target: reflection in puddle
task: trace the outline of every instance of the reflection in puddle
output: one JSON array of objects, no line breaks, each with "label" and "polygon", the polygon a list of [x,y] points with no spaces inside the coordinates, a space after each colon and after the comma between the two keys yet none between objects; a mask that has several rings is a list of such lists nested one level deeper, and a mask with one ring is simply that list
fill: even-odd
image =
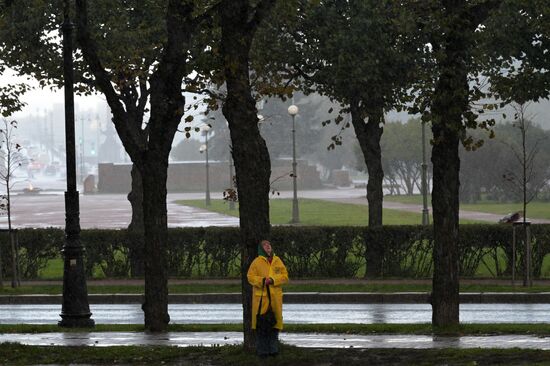
[{"label": "reflection in puddle", "polygon": [[[326,323],[347,323],[362,324],[385,323],[430,323],[432,314],[430,304],[284,304],[284,323],[303,323],[307,324]],[[461,304],[460,309],[460,319],[462,323],[548,323],[550,319],[550,304]],[[170,304],[169,309],[171,323],[179,324],[242,323],[242,306],[238,304]],[[61,305],[0,305],[0,324],[55,324],[60,319]],[[96,324],[143,324],[143,313],[139,304],[106,304],[102,305],[92,304],[90,307]]]}]

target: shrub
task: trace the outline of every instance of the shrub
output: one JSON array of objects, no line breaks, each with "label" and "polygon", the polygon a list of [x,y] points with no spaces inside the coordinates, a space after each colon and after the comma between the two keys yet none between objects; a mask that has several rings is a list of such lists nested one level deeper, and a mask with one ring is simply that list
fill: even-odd
[{"label": "shrub", "polygon": [[[364,272],[370,258],[366,258],[368,253],[379,255],[374,262],[381,264],[376,276],[413,277],[429,277],[433,269],[432,255],[433,237],[431,227],[402,225],[373,229],[358,227],[306,227],[278,226],[272,228],[270,238],[274,245],[275,252],[282,258],[293,278],[308,277],[356,277]],[[169,229],[168,242],[168,275],[175,277],[239,277],[240,265],[239,228],[208,227]],[[512,243],[512,227],[505,225],[462,225],[459,230],[460,276],[473,276],[482,268],[495,277],[511,274]],[[89,277],[99,268],[106,277],[129,277],[132,272],[128,253],[133,245],[126,230],[95,230],[82,230],[81,241],[85,249],[85,271]],[[22,229],[18,231],[20,250],[20,267],[23,279],[36,278],[49,260],[58,257],[64,241],[63,229]],[[550,225],[532,225],[533,249],[533,271],[535,278],[541,276],[543,259],[550,251]],[[0,236],[4,274],[8,274],[10,254],[7,235]],[[522,273],[523,248],[521,242],[516,249],[516,273]]]}]

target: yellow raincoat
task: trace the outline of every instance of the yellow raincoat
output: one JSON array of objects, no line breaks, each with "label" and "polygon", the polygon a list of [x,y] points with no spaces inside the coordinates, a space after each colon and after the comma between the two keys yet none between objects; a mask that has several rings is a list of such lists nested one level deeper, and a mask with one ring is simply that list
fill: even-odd
[{"label": "yellow raincoat", "polygon": [[258,256],[252,263],[247,274],[248,282],[253,286],[252,311],[252,329],[256,329],[256,317],[261,297],[263,296],[261,314],[266,313],[269,302],[265,285],[262,294],[262,282],[264,277],[271,277],[275,283],[269,286],[271,297],[271,306],[277,322],[274,327],[280,330],[283,329],[282,311],[283,297],[282,285],[288,283],[288,273],[286,268],[280,258],[274,255],[271,265],[266,257],[262,256]]}]

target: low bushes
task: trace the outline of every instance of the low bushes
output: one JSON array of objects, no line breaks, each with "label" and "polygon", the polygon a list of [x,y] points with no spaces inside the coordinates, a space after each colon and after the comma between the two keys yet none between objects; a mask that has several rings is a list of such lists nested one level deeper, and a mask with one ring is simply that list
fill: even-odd
[{"label": "low bushes", "polygon": [[[370,229],[362,227],[299,227],[281,226],[273,227],[270,239],[273,243],[277,254],[282,258],[293,277],[356,277],[364,275],[367,267],[371,266],[369,273],[379,277],[430,277],[433,268],[432,257],[433,236],[430,227],[401,225]],[[239,275],[239,228],[210,227],[169,229],[168,242],[168,265],[170,277],[226,277]],[[512,227],[504,225],[465,225],[460,227],[460,266],[461,276],[470,277],[481,271],[495,277],[506,276],[511,273],[512,243]],[[125,230],[82,230],[81,240],[86,250],[85,270],[88,276],[99,270],[107,277],[130,277],[131,269],[130,252],[139,250]],[[59,258],[64,239],[63,229],[22,229],[18,232],[21,274],[24,279],[36,278],[50,259]],[[544,257],[550,250],[550,225],[532,225],[532,253],[533,273],[536,279],[541,276]],[[10,253],[6,234],[0,237],[4,275],[8,274]],[[520,242],[516,248],[516,273],[521,273],[523,260],[523,246]]]}]

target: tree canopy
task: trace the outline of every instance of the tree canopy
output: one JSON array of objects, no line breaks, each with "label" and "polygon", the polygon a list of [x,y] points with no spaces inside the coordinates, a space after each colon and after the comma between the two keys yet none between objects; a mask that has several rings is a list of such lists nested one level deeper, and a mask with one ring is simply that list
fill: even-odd
[{"label": "tree canopy", "polygon": [[486,36],[486,72],[491,76],[491,90],[505,103],[516,102],[520,104],[550,97],[550,76],[547,70],[550,63],[550,6],[546,0],[528,0],[524,1],[510,0],[503,0],[502,5],[491,18],[488,27],[491,31]]}]

